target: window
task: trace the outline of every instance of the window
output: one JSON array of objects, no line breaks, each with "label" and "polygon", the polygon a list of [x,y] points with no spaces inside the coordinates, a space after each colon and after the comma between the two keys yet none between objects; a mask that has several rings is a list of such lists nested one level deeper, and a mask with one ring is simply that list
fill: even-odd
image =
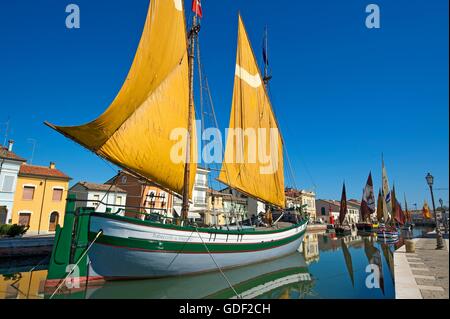
[{"label": "window", "polygon": [[100,196],[101,195],[93,195],[93,207],[96,208],[99,206]]},{"label": "window", "polygon": [[53,201],[61,201],[62,199],[63,193],[63,189],[58,188],[54,188],[56,189],[53,189],[53,193],[52,198]]},{"label": "window", "polygon": [[13,186],[15,177],[13,176],[6,175],[4,178],[2,189],[3,192],[12,192],[13,190]]},{"label": "window", "polygon": [[325,216],[326,215],[326,211],[324,206],[323,208],[322,206],[321,211],[322,216]]},{"label": "window", "polygon": [[35,188],[34,186],[24,186],[23,189],[23,195],[22,199],[25,200],[33,200],[34,196]]},{"label": "window", "polygon": [[28,226],[30,225],[31,213],[19,213],[19,221],[18,223],[19,225]]},{"label": "window", "polygon": [[122,203],[122,196],[117,196],[116,199],[116,203],[114,204],[118,205],[121,205]]}]

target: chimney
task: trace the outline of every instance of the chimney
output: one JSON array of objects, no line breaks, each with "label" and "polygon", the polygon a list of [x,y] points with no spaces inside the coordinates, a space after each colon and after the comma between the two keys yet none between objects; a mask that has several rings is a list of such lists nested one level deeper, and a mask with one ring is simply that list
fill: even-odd
[{"label": "chimney", "polygon": [[9,140],[8,143],[8,151],[11,152],[13,147],[14,141],[13,140]]},{"label": "chimney", "polygon": [[49,168],[51,169],[55,169],[56,167],[55,163],[54,162],[50,162]]}]

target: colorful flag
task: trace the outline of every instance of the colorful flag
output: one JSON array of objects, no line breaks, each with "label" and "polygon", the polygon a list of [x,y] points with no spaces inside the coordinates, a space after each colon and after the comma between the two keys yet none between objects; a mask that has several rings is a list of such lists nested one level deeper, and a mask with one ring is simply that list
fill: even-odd
[{"label": "colorful flag", "polygon": [[361,213],[362,221],[367,221],[374,212],[375,210],[375,200],[373,190],[373,185],[371,173],[370,172],[364,189],[363,194],[361,205]]},{"label": "colorful flag", "polygon": [[198,17],[202,18],[202,11],[201,0],[193,0],[192,5],[192,10]]},{"label": "colorful flag", "polygon": [[431,218],[431,214],[427,203],[425,199],[422,211],[423,215],[425,219],[429,219]]}]

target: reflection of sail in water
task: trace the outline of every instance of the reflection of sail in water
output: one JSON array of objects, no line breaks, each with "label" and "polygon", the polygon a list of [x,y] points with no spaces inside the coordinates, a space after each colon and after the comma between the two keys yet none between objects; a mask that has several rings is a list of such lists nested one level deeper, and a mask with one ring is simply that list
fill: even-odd
[{"label": "reflection of sail in water", "polygon": [[[105,282],[103,286],[87,288],[85,299],[124,298],[123,291],[127,292],[125,298],[154,299],[193,299],[208,298],[221,299],[236,298],[236,294],[219,272],[213,272],[195,276],[173,277],[135,281],[129,281]],[[225,274],[236,292],[243,298],[255,298],[268,293],[277,294],[281,297],[285,289],[291,289],[295,286],[300,290],[303,285],[311,286],[312,280],[303,256],[299,253],[295,253],[288,256],[267,262],[226,270]],[[60,295],[59,298],[71,298],[71,296]],[[77,298],[84,297],[78,295]]]},{"label": "reflection of sail in water", "polygon": [[382,244],[384,245],[380,246],[382,247],[383,254],[387,263],[389,267],[391,278],[393,283],[395,282],[394,273],[394,269],[393,254],[391,250],[390,249],[389,245]]},{"label": "reflection of sail in water", "polygon": [[352,260],[349,250],[344,240],[344,238],[342,238],[341,241],[341,245],[345,260],[347,270],[349,274],[351,279],[352,285],[354,288],[354,273],[353,269]]},{"label": "reflection of sail in water", "polygon": [[384,296],[384,276],[383,272],[381,254],[380,252],[374,245],[372,238],[365,238],[364,241],[364,248],[368,261],[369,264],[373,264],[377,266],[379,270],[379,285],[381,290]]}]

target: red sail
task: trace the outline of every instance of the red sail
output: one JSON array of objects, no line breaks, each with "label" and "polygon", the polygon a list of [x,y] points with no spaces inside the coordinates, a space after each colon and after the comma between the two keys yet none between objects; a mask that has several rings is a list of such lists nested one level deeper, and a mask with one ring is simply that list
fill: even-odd
[{"label": "red sail", "polygon": [[345,216],[347,212],[347,205],[346,194],[345,183],[344,183],[341,197],[340,208],[339,221],[340,225],[342,225],[345,218]]},{"label": "red sail", "polygon": [[371,173],[370,171],[366,184],[366,185],[363,191],[363,195],[361,203],[361,215],[362,221],[366,221],[370,219],[371,213],[372,215],[375,211],[375,200],[373,190],[373,185]]},{"label": "red sail", "polygon": [[396,200],[395,208],[394,217],[396,221],[397,222],[401,225],[404,225],[406,221],[405,219],[405,215],[402,209],[401,204],[397,201]]}]

